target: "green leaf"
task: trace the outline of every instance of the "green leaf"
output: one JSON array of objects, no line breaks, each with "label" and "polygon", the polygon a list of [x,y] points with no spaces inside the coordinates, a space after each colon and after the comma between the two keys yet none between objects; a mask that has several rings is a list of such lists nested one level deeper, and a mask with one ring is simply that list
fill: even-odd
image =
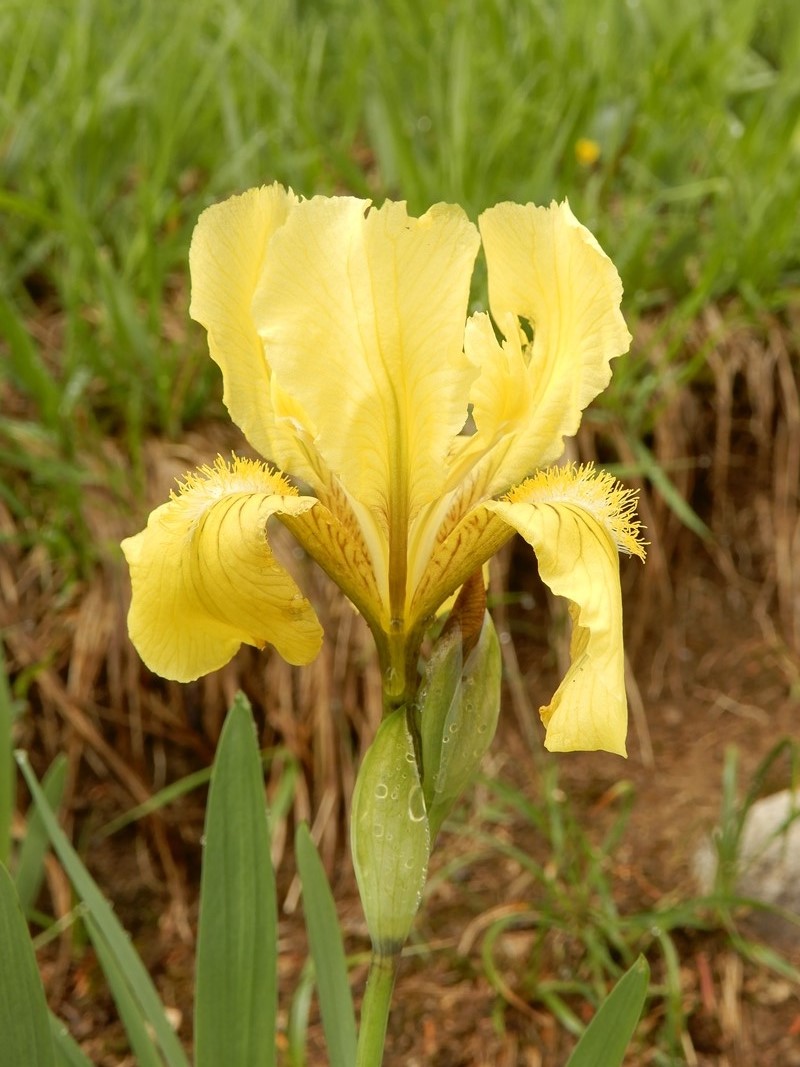
[{"label": "green leaf", "polygon": [[331,1067],[351,1067],[356,1060],[357,1036],[354,1008],[348,978],[346,960],[336,910],[323,866],[307,826],[304,822],[298,827],[295,838],[296,858],[303,889],[304,910],[311,953],[314,962],[320,1007]]},{"label": "green leaf", "polygon": [[0,1067],[55,1067],[55,1059],[49,1024],[47,1005],[29,934],[10,875],[4,866],[0,864],[0,945],[2,949],[2,965],[0,969]]},{"label": "green leaf", "polygon": [[[29,814],[24,838],[20,848],[15,873],[15,885],[23,912],[28,915],[36,900],[44,877],[44,858],[49,846],[49,838],[40,812],[35,806]],[[42,782],[42,789],[51,810],[58,811],[65,786],[68,763],[66,756],[62,752],[52,762]]]},{"label": "green leaf", "polygon": [[275,881],[270,858],[270,847],[262,767],[251,709],[248,700],[240,692],[235,699],[225,722],[212,772],[206,820],[198,937],[195,1015],[195,1067],[269,1067],[274,1064],[277,1003],[277,905]]},{"label": "green leaf", "polygon": [[11,852],[11,827],[14,809],[16,782],[12,752],[13,747],[12,738],[13,734],[14,710],[6,669],[2,641],[0,641],[0,862],[8,864]]},{"label": "green leaf", "polygon": [[157,1045],[152,1036],[137,1000],[127,980],[124,970],[97,923],[90,914],[83,917],[103,973],[111,991],[138,1067],[163,1067],[163,1061]]},{"label": "green leaf", "polygon": [[55,1059],[56,1067],[93,1067],[92,1063],[85,1055],[69,1033],[64,1023],[51,1012],[49,1016],[50,1030],[55,1052]]},{"label": "green leaf", "polygon": [[618,982],[600,1007],[575,1048],[566,1067],[620,1067],[642,1011],[649,983],[649,966],[644,957],[640,956]]},{"label": "green leaf", "polygon": [[92,921],[86,924],[90,933],[100,931],[111,955],[115,960],[136,1003],[141,1017],[152,1030],[153,1040],[157,1042],[166,1063],[171,1067],[188,1067],[188,1062],[177,1036],[168,1021],[157,992],[142,962],[113,911],[60,827],[34,774],[24,752],[17,752],[17,761],[39,811],[53,847],[79,898],[84,902]]}]

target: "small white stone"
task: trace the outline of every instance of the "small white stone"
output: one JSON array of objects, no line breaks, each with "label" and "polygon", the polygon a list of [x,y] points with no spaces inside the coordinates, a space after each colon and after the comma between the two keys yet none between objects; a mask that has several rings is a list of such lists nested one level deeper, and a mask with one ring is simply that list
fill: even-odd
[{"label": "small white stone", "polygon": [[785,790],[754,802],[746,817],[740,844],[741,871],[738,887],[742,894],[800,913],[800,791]]},{"label": "small white stone", "polygon": [[[746,814],[738,851],[738,875],[735,889],[739,895],[784,908],[800,915],[800,791],[787,789],[756,801]],[[701,844],[694,856],[693,868],[702,892],[709,893],[713,887],[717,863],[716,850],[707,838]]]}]

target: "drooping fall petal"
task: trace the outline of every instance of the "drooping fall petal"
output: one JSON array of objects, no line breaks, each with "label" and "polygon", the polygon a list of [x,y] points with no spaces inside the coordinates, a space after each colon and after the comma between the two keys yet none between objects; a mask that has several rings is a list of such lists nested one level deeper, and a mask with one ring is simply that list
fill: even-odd
[{"label": "drooping fall petal", "polygon": [[592,750],[601,749],[624,755],[628,708],[625,696],[621,598],[618,559],[618,549],[645,558],[634,514],[635,496],[619,487],[611,476],[588,467],[576,469],[569,467],[543,471],[516,488],[504,500],[487,503],[486,507],[520,532],[533,548],[538,558],[540,576],[556,595],[568,598],[573,627],[570,649],[571,665],[549,706],[539,709],[546,728],[546,747],[553,751]]},{"label": "drooping fall petal", "polygon": [[[506,440],[497,449],[495,470],[488,484],[489,496],[505,490],[526,475],[557,458],[563,450],[563,437],[576,433],[584,407],[608,385],[611,375],[610,361],[627,350],[631,339],[620,311],[622,288],[616,269],[589,231],[580,224],[565,202],[544,207],[503,203],[484,211],[479,222],[488,268],[489,301],[493,319],[506,338],[504,357],[494,336],[478,324],[467,335],[469,357],[482,367],[473,389],[477,430],[492,446],[502,433]],[[533,330],[533,341],[523,351],[528,382],[521,388],[520,319]]]},{"label": "drooping fall petal", "polygon": [[276,513],[299,514],[316,505],[314,498],[300,497],[281,475],[254,461],[236,459],[231,466],[219,458],[213,468],[206,467],[187,477],[177,494],[151,514],[146,529],[121,543],[131,571],[132,599],[128,620],[129,633],[144,662],[159,675],[180,681],[189,681],[227,664],[243,642],[261,648],[269,641],[290,664],[310,663],[319,650],[323,633],[312,607],[271,551],[266,531],[267,518]]}]

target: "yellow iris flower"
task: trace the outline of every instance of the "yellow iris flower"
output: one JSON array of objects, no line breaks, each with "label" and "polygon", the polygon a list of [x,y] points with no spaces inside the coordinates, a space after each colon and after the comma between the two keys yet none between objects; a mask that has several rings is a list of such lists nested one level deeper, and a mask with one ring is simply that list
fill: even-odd
[{"label": "yellow iris flower", "polygon": [[[255,450],[280,469],[237,457],[194,472],[150,517],[146,529],[123,543],[134,588],[128,629],[147,666],[165,677],[187,681],[225,665],[243,642],[260,648],[269,642],[292,664],[308,663],[317,654],[323,634],[313,608],[271,552],[266,521],[275,515],[334,580],[366,619],[377,641],[388,705],[414,696],[419,648],[426,626],[447,598],[517,531],[534,547],[543,581],[569,601],[573,624],[570,669],[543,716],[550,750],[605,749],[624,754],[626,726],[618,550],[644,557],[632,495],[593,467],[545,469],[562,454],[564,437],[576,433],[584,407],[610,382],[610,360],[626,351],[631,341],[619,308],[623,288],[613,264],[565,203],[546,207],[502,203],[482,213],[477,229],[458,206],[437,204],[418,219],[409,216],[403,203],[386,202],[380,209],[350,197],[301,199],[275,183],[211,207],[201,215],[191,244],[192,316],[206,328],[211,354],[222,370],[226,408]],[[471,275],[481,241],[487,263],[490,313],[466,315]]]}]

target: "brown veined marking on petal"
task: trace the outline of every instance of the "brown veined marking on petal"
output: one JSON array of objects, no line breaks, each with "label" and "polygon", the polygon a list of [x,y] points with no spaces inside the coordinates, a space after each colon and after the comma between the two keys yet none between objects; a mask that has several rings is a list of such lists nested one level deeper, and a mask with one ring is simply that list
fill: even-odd
[{"label": "brown veined marking on petal", "polygon": [[302,516],[278,515],[279,520],[291,531],[301,545],[348,597],[373,630],[381,625],[381,600],[369,556],[354,519],[352,524],[346,524],[324,504],[320,502]]},{"label": "brown veined marking on petal", "polygon": [[[319,499],[337,519],[341,527],[340,535],[346,538],[364,563],[365,568],[370,574],[376,597],[383,600],[379,590],[382,586],[379,567],[386,566],[386,557],[375,560],[359,516],[354,509],[351,499],[336,476],[330,475],[324,491],[319,494]],[[376,545],[373,551],[379,551],[381,545]],[[380,542],[385,548],[385,541]]]},{"label": "brown veined marking on petal", "polygon": [[467,514],[486,498],[484,492],[484,480],[472,475],[454,495],[449,508],[441,522],[434,540],[434,552],[448,538]]},{"label": "brown veined marking on petal", "polygon": [[414,626],[422,624],[433,615],[445,600],[507,542],[516,531],[499,517],[479,506],[463,518],[454,529],[434,551],[412,600],[410,616]]},{"label": "brown veined marking on petal", "polygon": [[[429,558],[421,574],[415,578],[417,589],[426,582],[425,572],[430,565],[430,560],[435,558],[442,545],[459,525],[466,515],[486,500],[483,482],[476,477],[472,477],[460,489],[452,494],[449,506],[445,512],[443,518],[439,519],[427,553]],[[431,524],[437,521],[434,513],[424,521]],[[414,596],[410,596],[412,607],[409,611],[409,619],[414,615],[413,608]]]}]

